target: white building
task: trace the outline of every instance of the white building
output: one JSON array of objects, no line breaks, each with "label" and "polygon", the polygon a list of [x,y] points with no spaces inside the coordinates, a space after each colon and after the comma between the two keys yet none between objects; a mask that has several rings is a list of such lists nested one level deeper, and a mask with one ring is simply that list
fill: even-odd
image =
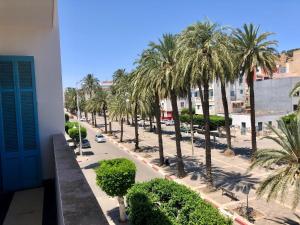
[{"label": "white building", "polygon": [[10,191],[38,186],[45,180],[54,177],[54,166],[52,142],[51,135],[64,132],[64,119],[60,51],[60,45],[57,12],[57,0],[2,0],[0,5],[0,130],[0,161],[0,191]]},{"label": "white building", "polygon": [[[254,83],[255,102],[256,120],[256,126],[258,130],[263,130],[266,126],[266,124],[277,125],[277,120],[283,116],[289,114],[293,112],[297,109],[297,105],[300,98],[299,96],[293,97],[289,97],[290,92],[296,83],[300,81],[300,76],[283,76],[276,75],[273,79],[261,80]],[[250,129],[250,115],[249,110],[239,113],[232,113],[231,116],[233,120],[232,123],[235,126],[242,128]]]}]

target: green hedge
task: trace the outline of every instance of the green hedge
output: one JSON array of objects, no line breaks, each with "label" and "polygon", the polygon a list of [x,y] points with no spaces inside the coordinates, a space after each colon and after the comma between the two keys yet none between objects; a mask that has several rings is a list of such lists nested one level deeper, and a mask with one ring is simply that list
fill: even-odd
[{"label": "green hedge", "polygon": [[175,182],[162,179],[155,179],[147,182],[135,184],[128,192],[127,196],[128,210],[128,214],[131,225],[188,225],[231,225],[232,223],[231,219],[227,218],[220,214],[218,210],[200,198],[198,194],[184,186],[176,183]]},{"label": "green hedge", "polygon": [[291,120],[295,120],[296,116],[297,115],[293,113],[282,117],[283,122],[287,124],[290,124]]},{"label": "green hedge", "polygon": [[[68,131],[68,135],[71,136],[69,137],[76,141],[79,142],[79,128],[77,127],[72,127],[74,128],[70,128]],[[87,134],[87,132],[86,128],[85,128],[81,126],[80,128],[81,136],[82,139],[86,138]]]},{"label": "green hedge", "polygon": [[[211,130],[215,130],[219,127],[225,126],[225,118],[221,116],[213,115],[211,115],[210,118],[210,128]],[[193,116],[193,124],[195,125],[199,125],[200,127],[204,126],[204,119],[203,115],[200,115],[198,114]],[[182,114],[184,115],[180,115],[180,121],[184,123],[190,123],[191,119],[189,115],[187,114]],[[230,125],[232,124],[232,120],[230,117],[230,122],[229,120]]]},{"label": "green hedge", "polygon": [[105,160],[100,161],[99,166],[96,170],[96,176],[97,183],[101,188],[104,191],[110,196],[122,196],[126,195],[127,191],[135,182],[136,167],[134,163],[128,159],[122,158],[117,158],[119,159]]},{"label": "green hedge", "polygon": [[[189,109],[187,108],[183,108],[180,113],[181,115],[188,114],[189,114]],[[195,109],[194,106],[192,109],[192,113],[195,114]]]}]

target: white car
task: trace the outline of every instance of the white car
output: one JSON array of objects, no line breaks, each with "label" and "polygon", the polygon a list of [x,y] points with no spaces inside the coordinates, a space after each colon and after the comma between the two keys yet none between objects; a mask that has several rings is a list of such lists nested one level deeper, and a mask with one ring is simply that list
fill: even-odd
[{"label": "white car", "polygon": [[96,134],[95,136],[95,140],[97,143],[101,143],[106,142],[106,141],[105,137],[101,134]]},{"label": "white car", "polygon": [[85,117],[81,117],[80,120],[81,121],[83,122],[87,120],[86,119]]},{"label": "white car", "polygon": [[171,126],[175,124],[174,120],[169,120],[165,122],[166,127],[167,126]]}]

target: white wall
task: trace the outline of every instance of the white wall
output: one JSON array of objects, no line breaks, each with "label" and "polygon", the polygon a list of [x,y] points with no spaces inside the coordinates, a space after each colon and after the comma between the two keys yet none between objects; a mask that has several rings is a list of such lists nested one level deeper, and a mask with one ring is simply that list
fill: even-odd
[{"label": "white wall", "polygon": [[[269,115],[256,115],[256,126],[258,126],[258,123],[261,122],[263,123],[263,129],[266,128],[266,124],[270,122],[268,121],[272,121],[272,126],[278,127],[277,126],[277,120],[279,120],[285,114],[277,114],[271,115],[271,114]],[[232,125],[236,126],[241,128],[241,123],[244,122],[246,123],[246,128],[249,129],[251,128],[250,114],[231,114],[232,121]]]},{"label": "white wall", "polygon": [[53,150],[51,142],[51,135],[57,133],[64,132],[64,121],[63,102],[62,81],[61,72],[60,53],[59,32],[56,13],[55,11],[54,25],[53,28],[38,29],[30,28],[14,28],[12,27],[0,28],[0,55],[34,56],[35,64],[36,86],[38,107],[39,129],[43,171],[43,178],[46,179],[53,177],[54,175]]}]

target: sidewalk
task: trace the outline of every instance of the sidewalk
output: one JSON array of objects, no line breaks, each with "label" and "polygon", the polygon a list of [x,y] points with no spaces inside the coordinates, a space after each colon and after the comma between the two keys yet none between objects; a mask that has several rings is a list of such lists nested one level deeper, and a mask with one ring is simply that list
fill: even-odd
[{"label": "sidewalk", "polygon": [[[186,170],[189,174],[179,181],[190,187],[198,192],[203,196],[210,200],[218,207],[233,212],[233,210],[246,202],[246,195],[239,190],[240,185],[246,183],[250,183],[256,186],[262,178],[266,177],[269,174],[263,169],[256,169],[248,173],[249,161],[246,154],[241,151],[247,151],[251,143],[244,140],[233,141],[233,145],[239,148],[240,153],[234,157],[227,157],[223,155],[224,145],[224,140],[217,138],[217,144],[212,151],[212,161],[214,181],[216,187],[225,187],[233,191],[240,201],[232,201],[229,197],[222,195],[221,191],[209,192],[206,191],[206,185],[202,175],[205,174],[205,155],[203,137],[198,134],[196,144],[195,155],[191,157],[191,145],[186,137],[182,138],[186,140],[181,143]],[[249,205],[255,209],[257,216],[255,223],[260,225],[267,224],[298,224],[299,218],[299,208],[295,213],[287,206],[285,207],[274,201],[268,203],[263,199],[256,199],[255,190],[251,190],[249,196]],[[139,128],[140,136],[140,143],[141,151],[135,153],[144,161],[152,165],[158,165],[157,139],[157,135],[146,131],[142,128]],[[174,179],[176,171],[175,155],[176,151],[174,137],[170,132],[166,132],[172,135],[163,135],[163,139],[165,156],[169,157],[171,162],[171,166],[167,168],[158,168]],[[129,149],[134,149],[134,127],[124,125],[124,137],[125,141],[122,145]],[[270,147],[270,143],[265,140],[258,143],[259,147],[265,146]],[[115,122],[112,125],[114,131],[119,131],[119,124]],[[102,123],[102,117],[99,121]]]}]

